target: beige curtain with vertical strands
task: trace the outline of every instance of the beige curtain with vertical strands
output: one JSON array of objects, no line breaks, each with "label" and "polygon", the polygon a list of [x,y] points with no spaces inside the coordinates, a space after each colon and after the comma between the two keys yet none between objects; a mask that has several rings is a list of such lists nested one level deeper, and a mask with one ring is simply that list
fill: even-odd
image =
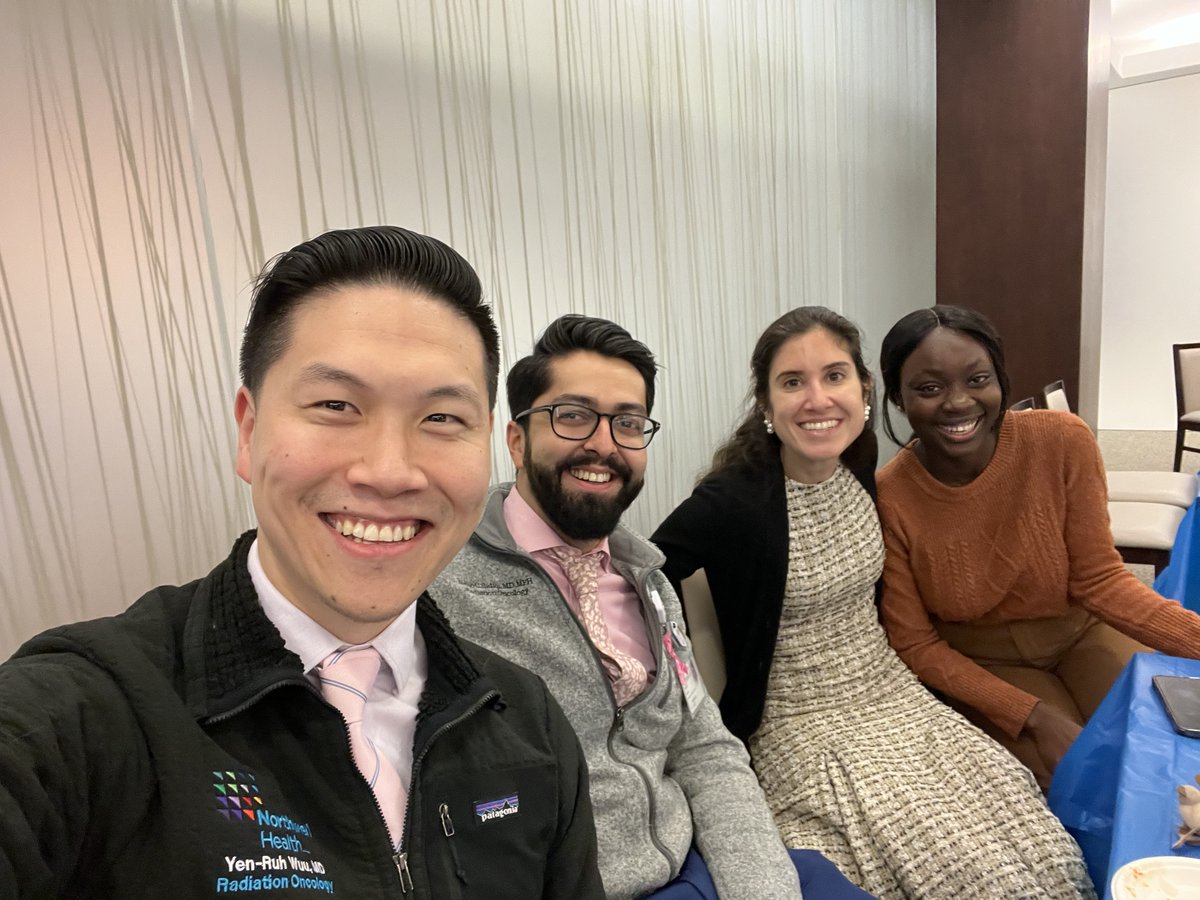
[{"label": "beige curtain with vertical strands", "polygon": [[[647,487],[629,518],[647,532],[678,502],[742,408],[750,347],[764,325],[791,306],[820,302],[862,323],[872,352],[890,321],[931,299],[933,290],[934,72],[932,0],[721,0],[626,2],[430,0],[229,3],[224,0],[8,0],[0,6],[0,108],[5,119],[0,164],[0,451],[0,655],[52,624],[119,611],[151,585],[197,578],[226,553],[232,537],[253,523],[247,493],[233,472],[236,348],[252,278],[267,257],[325,229],[389,221],[435,234],[461,251],[478,267],[501,324],[505,366],[521,356],[550,319],[569,310],[616,319],[651,346],[664,366],[655,413],[667,425],[652,447]],[[501,396],[495,445],[496,477],[512,475],[502,438],[507,411]]]}]

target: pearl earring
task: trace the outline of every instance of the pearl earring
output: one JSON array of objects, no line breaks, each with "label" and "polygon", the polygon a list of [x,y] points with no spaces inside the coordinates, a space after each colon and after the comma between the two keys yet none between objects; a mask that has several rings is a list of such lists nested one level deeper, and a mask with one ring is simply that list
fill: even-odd
[{"label": "pearl earring", "polygon": [[871,415],[872,409],[871,405],[868,403],[864,403],[864,419],[869,420]]},{"label": "pearl earring", "polygon": [[772,423],[769,418],[764,417],[763,421],[768,434],[774,434],[774,428]]}]

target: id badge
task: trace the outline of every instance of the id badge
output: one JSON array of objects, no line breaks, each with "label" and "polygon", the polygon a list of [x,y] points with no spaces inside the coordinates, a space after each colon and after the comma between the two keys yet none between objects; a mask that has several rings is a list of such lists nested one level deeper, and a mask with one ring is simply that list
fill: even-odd
[{"label": "id badge", "polygon": [[677,622],[669,621],[663,635],[664,649],[674,664],[677,676],[683,689],[684,699],[690,715],[695,717],[706,695],[706,691],[696,665],[691,644]]},{"label": "id badge", "polygon": [[683,690],[684,698],[689,715],[695,716],[707,693],[695,662],[692,645],[677,622],[668,620],[665,607],[657,590],[651,589],[650,598],[662,627],[662,639],[665,659],[670,660]]}]

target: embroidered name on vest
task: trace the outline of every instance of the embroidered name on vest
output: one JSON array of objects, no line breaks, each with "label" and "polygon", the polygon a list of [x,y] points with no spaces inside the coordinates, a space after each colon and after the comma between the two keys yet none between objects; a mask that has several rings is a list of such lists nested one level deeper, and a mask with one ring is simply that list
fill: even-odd
[{"label": "embroidered name on vest", "polygon": [[535,580],[531,575],[502,581],[491,581],[484,583],[472,583],[465,586],[473,596],[497,596],[501,597],[528,596]]}]

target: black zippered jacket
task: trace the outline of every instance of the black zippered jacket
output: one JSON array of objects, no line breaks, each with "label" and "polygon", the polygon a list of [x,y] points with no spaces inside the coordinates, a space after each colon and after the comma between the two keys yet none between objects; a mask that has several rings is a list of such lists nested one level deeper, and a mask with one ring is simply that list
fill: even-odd
[{"label": "black zippered jacket", "polygon": [[602,898],[585,764],[575,734],[538,677],[474,645],[458,639],[427,595],[418,600],[417,623],[427,646],[428,674],[415,733],[413,778],[404,841],[395,854],[373,794],[353,763],[343,719],[308,681],[259,603],[245,562],[254,533],[239,538],[229,559],[196,583],[156,588],[119,616],[54,629],[29,641],[0,670],[0,898],[208,898],[236,894],[265,898]]}]

